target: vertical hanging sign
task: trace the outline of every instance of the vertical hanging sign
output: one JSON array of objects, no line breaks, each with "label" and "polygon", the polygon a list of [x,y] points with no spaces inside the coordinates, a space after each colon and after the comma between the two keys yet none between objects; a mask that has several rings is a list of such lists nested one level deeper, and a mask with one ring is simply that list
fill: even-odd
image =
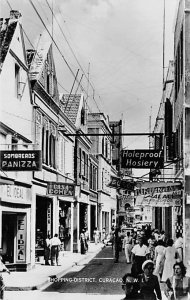
[{"label": "vertical hanging sign", "polygon": [[25,262],[26,260],[26,215],[18,215],[17,218],[17,235],[16,252],[16,258],[17,262]]},{"label": "vertical hanging sign", "polygon": [[47,234],[48,232],[51,236],[51,202],[48,202],[47,209]]}]

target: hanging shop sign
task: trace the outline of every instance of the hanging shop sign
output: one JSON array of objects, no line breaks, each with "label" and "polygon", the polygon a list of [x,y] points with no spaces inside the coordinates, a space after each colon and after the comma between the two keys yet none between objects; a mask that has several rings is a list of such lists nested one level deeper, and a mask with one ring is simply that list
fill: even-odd
[{"label": "hanging shop sign", "polygon": [[70,196],[74,197],[75,193],[75,185],[70,183],[53,182],[48,182],[47,185],[47,194],[49,195],[66,196]]},{"label": "hanging shop sign", "polygon": [[141,150],[137,149],[139,150],[122,150],[121,155],[121,167],[124,168],[146,168],[151,169],[149,168],[159,169],[164,167],[164,162],[163,151],[161,150]]},{"label": "hanging shop sign", "polygon": [[125,190],[132,191],[134,190],[135,183],[131,181],[123,179],[117,177],[113,177],[112,176],[111,181],[108,185],[109,187],[116,188],[120,188]]},{"label": "hanging shop sign", "polygon": [[181,182],[177,182],[173,183],[169,182],[141,182],[137,183],[136,188],[134,192],[134,196],[136,200],[135,203],[136,206],[151,206],[162,207],[177,206],[181,206],[182,202],[182,196],[183,194]]},{"label": "hanging shop sign", "polygon": [[2,171],[40,171],[42,168],[41,150],[16,150],[14,151],[0,151],[0,166]]},{"label": "hanging shop sign", "polygon": [[123,196],[119,196],[119,205],[118,209],[119,207],[119,212],[123,212],[127,210],[125,209],[129,207],[134,207],[134,197],[130,195],[121,195]]}]

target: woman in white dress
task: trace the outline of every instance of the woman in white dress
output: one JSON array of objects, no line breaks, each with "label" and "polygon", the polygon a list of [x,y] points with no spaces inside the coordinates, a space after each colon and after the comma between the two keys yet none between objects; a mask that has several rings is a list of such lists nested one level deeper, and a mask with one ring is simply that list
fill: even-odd
[{"label": "woman in white dress", "polygon": [[176,262],[177,254],[177,252],[173,244],[173,240],[171,239],[169,239],[167,243],[167,246],[164,250],[164,259],[165,257],[163,272],[162,277],[162,281],[164,282],[173,275],[173,267]]},{"label": "woman in white dress", "polygon": [[157,245],[155,248],[155,255],[154,259],[155,265],[154,275],[160,276],[160,280],[161,279],[162,271],[163,273],[164,259],[164,251],[165,249],[163,240],[158,240]]}]

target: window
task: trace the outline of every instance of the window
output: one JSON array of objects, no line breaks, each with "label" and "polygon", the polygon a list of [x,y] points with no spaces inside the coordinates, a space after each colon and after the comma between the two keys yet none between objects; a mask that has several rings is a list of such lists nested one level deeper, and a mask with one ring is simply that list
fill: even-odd
[{"label": "window", "polygon": [[42,127],[42,162],[47,165],[49,165],[55,168],[56,166],[56,160],[55,156],[56,146],[56,138],[53,133],[50,133],[50,132],[46,126],[47,124]]},{"label": "window", "polygon": [[104,136],[102,139],[102,155],[104,155]]},{"label": "window", "polygon": [[175,64],[175,99],[177,99],[178,94],[180,87],[181,82],[183,75],[183,27],[180,34],[180,36],[176,51]]},{"label": "window", "polygon": [[85,110],[86,109],[82,108],[81,113],[81,125],[85,125]]},{"label": "window", "polygon": [[18,64],[15,64],[15,95],[18,99],[20,95],[20,68]]}]

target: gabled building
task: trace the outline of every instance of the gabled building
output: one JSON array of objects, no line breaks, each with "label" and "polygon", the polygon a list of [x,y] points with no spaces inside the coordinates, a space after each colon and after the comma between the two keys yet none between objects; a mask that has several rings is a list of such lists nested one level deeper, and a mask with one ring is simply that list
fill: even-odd
[{"label": "gabled building", "polygon": [[31,218],[32,212],[32,171],[30,171],[26,164],[32,163],[30,159],[25,160],[27,151],[33,151],[34,147],[33,132],[34,134],[33,117],[33,102],[30,92],[30,83],[28,77],[28,69],[21,20],[21,14],[17,11],[11,10],[9,18],[0,20],[0,104],[1,111],[0,114],[0,140],[1,160],[0,183],[0,248],[2,248],[2,255],[7,267],[13,270],[27,270],[31,265],[32,222]]},{"label": "gabled building", "polygon": [[87,132],[87,108],[85,100],[83,94],[78,94],[74,95],[70,94],[71,95],[63,95],[61,101],[64,112],[69,119],[75,125],[76,129],[75,145],[74,154],[74,175],[76,186],[77,193],[76,198],[74,205],[74,222],[73,247],[73,251],[78,252],[80,249],[80,241],[79,239],[82,229],[86,228],[90,234],[92,239],[92,235],[96,222],[97,200],[97,162],[95,158],[91,155],[91,147],[92,143],[88,136],[86,136]]},{"label": "gabled building", "polygon": [[73,204],[75,200],[74,185],[74,162],[73,158],[74,148],[74,138],[67,137],[65,133],[75,133],[75,127],[63,112],[58,91],[57,80],[52,47],[51,42],[47,42],[38,45],[37,51],[31,50],[27,50],[28,63],[30,68],[29,71],[34,109],[33,113],[34,119],[34,137],[36,148],[40,150],[42,154],[42,171],[33,173],[33,220],[32,253],[32,260],[43,260],[45,241],[47,235],[53,236],[56,233],[58,233],[63,245],[64,250],[73,250]]},{"label": "gabled building", "polygon": [[88,113],[88,133],[91,134],[92,148],[90,152],[98,158],[98,201],[97,226],[101,233],[104,227],[107,233],[109,233],[112,225],[115,225],[116,219],[116,207],[117,203],[116,196],[116,190],[110,187],[111,177],[117,176],[117,171],[113,172],[112,161],[112,152],[111,143],[112,139],[111,134],[111,129],[109,125],[109,121],[105,114],[101,113]]}]

